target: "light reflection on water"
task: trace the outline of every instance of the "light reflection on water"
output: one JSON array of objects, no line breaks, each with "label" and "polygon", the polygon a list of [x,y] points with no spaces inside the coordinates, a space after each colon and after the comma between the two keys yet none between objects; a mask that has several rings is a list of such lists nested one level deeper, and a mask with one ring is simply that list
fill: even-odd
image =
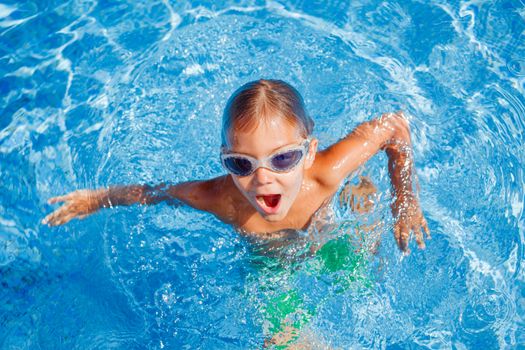
[{"label": "light reflection on water", "polygon": [[[416,2],[324,3],[260,1],[234,3],[149,1],[112,4],[92,1],[40,2],[0,4],[0,171],[5,189],[0,196],[0,346],[4,348],[58,348],[110,346],[129,348],[258,348],[264,340],[265,283],[269,281],[298,293],[306,306],[316,305],[314,316],[305,327],[305,338],[319,340],[319,347],[354,347],[419,346],[427,348],[506,348],[525,343],[523,314],[524,170],[525,73],[523,40],[525,5],[520,2],[436,2],[431,5]],[[373,217],[358,217],[345,208],[338,208],[339,235],[379,219],[380,250],[367,259],[367,279],[345,289],[335,282],[341,272],[314,270],[320,259],[305,253],[303,244],[289,245],[290,252],[275,275],[262,273],[253,266],[259,258],[253,245],[211,216],[188,209],[165,206],[118,208],[55,229],[40,226],[40,219],[53,208],[44,203],[49,197],[75,189],[124,183],[174,181],[215,176],[221,173],[218,155],[221,113],[228,95],[244,82],[262,77],[287,80],[300,90],[316,123],[315,133],[325,148],[361,122],[386,111],[402,109],[410,116],[422,204],[434,235],[426,250],[401,259],[391,235],[385,156],[378,156],[360,172],[371,177],[381,194]]]}]

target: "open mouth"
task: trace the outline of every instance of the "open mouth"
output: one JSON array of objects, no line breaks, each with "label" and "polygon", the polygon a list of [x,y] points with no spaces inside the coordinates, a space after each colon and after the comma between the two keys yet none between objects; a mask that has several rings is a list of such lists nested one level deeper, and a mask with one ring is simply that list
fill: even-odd
[{"label": "open mouth", "polygon": [[281,195],[279,194],[273,194],[269,195],[264,195],[256,196],[257,201],[262,209],[268,214],[276,212],[279,206]]}]

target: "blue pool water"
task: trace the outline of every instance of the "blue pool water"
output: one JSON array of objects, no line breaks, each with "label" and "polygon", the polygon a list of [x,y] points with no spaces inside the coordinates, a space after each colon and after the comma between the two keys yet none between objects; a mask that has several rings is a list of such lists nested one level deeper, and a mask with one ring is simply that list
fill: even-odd
[{"label": "blue pool water", "polygon": [[[0,294],[0,349],[261,349],[265,336],[264,303],[267,291],[261,287],[269,279],[280,285],[292,286],[308,305],[318,305],[315,314],[304,328],[304,336],[313,348],[436,349],[518,349],[525,345],[524,199],[525,139],[525,3],[521,1],[224,1],[46,1],[0,1]],[[206,213],[166,205],[118,207],[53,229],[39,223],[54,207],[47,204],[47,198],[77,189],[123,184],[202,179],[222,174],[218,155],[221,113],[228,96],[241,84],[259,78],[284,79],[299,88],[316,123],[315,134],[323,148],[339,139],[359,123],[385,112],[402,109],[409,115],[420,187],[420,200],[434,237],[423,252],[413,248],[410,256],[402,258],[392,237],[386,157],[379,154],[359,172],[370,177],[379,189],[378,202],[372,214],[360,216],[338,205],[339,232],[373,221],[380,224],[373,234],[383,236],[378,253],[370,258],[364,281],[342,289],[331,273],[311,272],[312,259],[298,257],[293,243],[283,255],[284,273],[266,274],[255,268],[258,252],[232,229]]]}]

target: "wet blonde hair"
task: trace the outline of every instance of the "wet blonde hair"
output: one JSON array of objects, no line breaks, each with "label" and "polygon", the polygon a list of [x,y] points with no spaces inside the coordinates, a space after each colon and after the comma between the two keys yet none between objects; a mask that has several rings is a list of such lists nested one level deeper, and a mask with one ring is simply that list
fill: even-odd
[{"label": "wet blonde hair", "polygon": [[235,91],[229,99],[226,105],[223,116],[222,135],[222,147],[228,147],[230,131],[249,131],[254,129],[258,126],[260,122],[272,117],[280,117],[292,125],[299,128],[302,136],[306,138],[313,132],[314,122],[312,118],[306,114],[303,99],[299,92],[293,87],[287,83],[281,80],[269,80],[262,79],[254,81],[248,82]]}]

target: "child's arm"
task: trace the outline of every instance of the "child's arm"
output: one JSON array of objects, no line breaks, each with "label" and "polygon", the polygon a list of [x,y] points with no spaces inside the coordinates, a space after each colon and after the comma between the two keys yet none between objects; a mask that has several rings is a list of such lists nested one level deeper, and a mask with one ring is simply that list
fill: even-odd
[{"label": "child's arm", "polygon": [[395,197],[392,206],[392,211],[395,219],[394,232],[396,241],[400,249],[408,252],[408,241],[411,230],[415,233],[417,242],[420,249],[425,247],[421,230],[425,230],[429,238],[429,232],[427,224],[422,214],[417,197],[412,189],[413,165],[409,126],[402,113],[383,114],[380,118],[359,125],[348,135],[343,139],[320,153],[316,161],[319,167],[316,172],[319,176],[319,182],[332,189],[337,189],[342,181],[352,172],[367,161],[380,150],[385,150],[388,157],[388,163],[392,186]]},{"label": "child's arm", "polygon": [[416,179],[413,173],[413,163],[412,150],[409,143],[405,144],[401,143],[386,145],[384,148],[388,157],[388,165],[394,196],[394,200],[391,206],[393,215],[395,219],[394,228],[394,235],[399,248],[404,251],[409,252],[408,243],[410,232],[413,231],[419,248],[424,249],[425,245],[422,232],[422,228],[427,235],[427,238],[431,238],[427,223],[424,217],[418,201],[417,194],[414,193],[412,179]]},{"label": "child's arm", "polygon": [[54,197],[48,200],[49,204],[64,202],[64,205],[45,217],[42,221],[43,224],[48,224],[52,226],[64,224],[75,218],[82,219],[102,208],[108,208],[116,206],[128,206],[136,203],[143,204],[155,204],[165,201],[171,204],[178,204],[181,202],[201,210],[209,210],[210,202],[210,195],[222,180],[222,178],[216,178],[211,180],[186,182],[174,185],[161,184],[156,186],[142,185],[138,185],[118,186],[93,190],[78,190],[62,196]]}]

